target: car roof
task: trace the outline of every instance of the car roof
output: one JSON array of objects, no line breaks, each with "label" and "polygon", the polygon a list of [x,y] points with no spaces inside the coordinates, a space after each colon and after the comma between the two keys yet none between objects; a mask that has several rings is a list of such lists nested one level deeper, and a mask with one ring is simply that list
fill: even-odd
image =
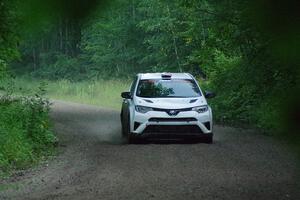
[{"label": "car roof", "polygon": [[171,78],[174,79],[193,79],[191,75],[188,73],[142,73],[138,74],[141,80],[150,79],[161,79],[163,74],[171,75]]}]

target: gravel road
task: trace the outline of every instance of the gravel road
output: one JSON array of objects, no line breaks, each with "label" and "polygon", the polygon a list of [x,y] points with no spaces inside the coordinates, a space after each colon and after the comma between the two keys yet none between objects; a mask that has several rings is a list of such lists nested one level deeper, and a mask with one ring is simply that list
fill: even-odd
[{"label": "gravel road", "polygon": [[215,141],[213,145],[200,143],[192,144],[147,144],[131,145],[125,144],[121,137],[120,130],[119,112],[103,109],[97,107],[59,101],[55,101],[51,115],[60,141],[58,156],[35,168],[21,173],[7,180],[0,180],[0,199],[109,199],[113,200],[120,199],[134,199],[138,200],[149,199],[209,199],[220,199],[237,200],[257,199],[268,200],[300,199],[300,193],[297,173],[299,169],[296,163],[295,155],[291,154],[285,146],[269,137],[258,134],[252,131],[219,126],[215,126]]}]

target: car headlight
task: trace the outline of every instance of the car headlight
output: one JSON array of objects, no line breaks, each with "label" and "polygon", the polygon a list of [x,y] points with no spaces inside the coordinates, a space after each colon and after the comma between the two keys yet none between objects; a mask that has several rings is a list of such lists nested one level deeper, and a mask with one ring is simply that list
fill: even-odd
[{"label": "car headlight", "polygon": [[146,113],[153,110],[152,108],[143,106],[135,106],[136,111],[142,113]]},{"label": "car headlight", "polygon": [[195,111],[199,113],[203,113],[208,111],[208,106],[200,106],[192,108],[192,111]]}]

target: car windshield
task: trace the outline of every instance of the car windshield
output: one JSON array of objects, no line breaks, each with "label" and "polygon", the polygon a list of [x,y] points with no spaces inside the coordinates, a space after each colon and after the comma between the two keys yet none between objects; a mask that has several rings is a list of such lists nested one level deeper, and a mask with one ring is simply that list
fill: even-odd
[{"label": "car windshield", "polygon": [[141,80],[139,83],[136,94],[138,97],[151,98],[180,98],[197,97],[201,96],[201,93],[199,88],[195,82],[194,80],[184,79],[173,79],[169,80],[157,79],[148,79],[146,80]]}]

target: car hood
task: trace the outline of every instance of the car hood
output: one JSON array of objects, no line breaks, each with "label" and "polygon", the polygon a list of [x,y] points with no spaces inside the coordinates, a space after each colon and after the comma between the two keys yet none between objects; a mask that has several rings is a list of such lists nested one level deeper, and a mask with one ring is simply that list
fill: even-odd
[{"label": "car hood", "polygon": [[201,97],[187,98],[142,98],[138,97],[135,99],[136,103],[135,104],[137,105],[150,107],[154,108],[169,109],[178,109],[194,107],[198,106],[207,105],[206,99],[202,96]]}]

